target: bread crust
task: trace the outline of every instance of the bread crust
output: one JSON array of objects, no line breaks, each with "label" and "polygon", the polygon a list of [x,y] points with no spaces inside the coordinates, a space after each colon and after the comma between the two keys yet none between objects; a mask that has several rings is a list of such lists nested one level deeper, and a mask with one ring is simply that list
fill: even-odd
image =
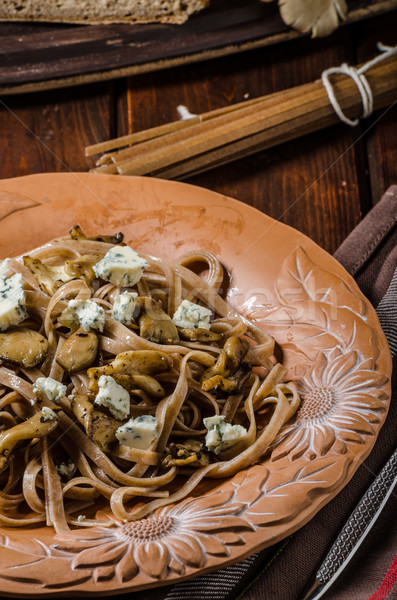
[{"label": "bread crust", "polygon": [[[29,0],[0,0],[0,21],[18,21],[80,24],[101,24],[124,23],[136,24],[153,23],[183,24],[193,13],[201,11],[209,5],[210,0],[160,0],[154,3],[150,0],[129,0],[130,8],[126,11],[124,2],[124,7],[118,11],[117,0],[115,0],[110,10],[103,9],[99,14],[92,14],[91,7],[97,11],[98,0],[84,1],[85,13],[77,0],[73,0],[76,6],[76,14],[71,14],[70,8],[52,0],[43,0],[40,11],[36,9]],[[50,12],[40,12],[45,9],[44,4],[50,8]],[[71,0],[65,0],[65,4],[69,4]],[[148,14],[138,14],[145,10]]]}]

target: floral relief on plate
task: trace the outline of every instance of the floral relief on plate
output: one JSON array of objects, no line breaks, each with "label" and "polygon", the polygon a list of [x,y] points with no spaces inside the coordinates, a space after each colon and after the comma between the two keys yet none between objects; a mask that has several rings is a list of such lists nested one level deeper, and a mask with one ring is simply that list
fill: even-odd
[{"label": "floral relief on plate", "polygon": [[312,460],[328,453],[345,454],[356,445],[365,444],[367,436],[375,436],[382,422],[387,408],[388,394],[383,389],[389,378],[375,368],[379,352],[375,331],[367,320],[366,304],[348,287],[347,283],[335,275],[319,268],[301,247],[286,260],[282,275],[276,285],[276,295],[279,303],[262,324],[276,339],[281,346],[289,364],[293,356],[292,376],[298,384],[302,402],[293,423],[283,427],[273,447],[271,458],[272,463],[286,456],[292,462],[302,456],[307,460]]}]

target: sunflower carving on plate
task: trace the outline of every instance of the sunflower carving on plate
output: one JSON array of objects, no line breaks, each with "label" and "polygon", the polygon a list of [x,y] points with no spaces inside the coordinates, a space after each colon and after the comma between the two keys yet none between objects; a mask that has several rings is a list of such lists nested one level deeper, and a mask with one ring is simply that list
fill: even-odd
[{"label": "sunflower carving on plate", "polygon": [[[298,248],[285,262],[283,273],[276,285],[276,303],[263,319],[264,325],[273,335],[286,352],[286,361],[291,365],[291,372],[302,398],[301,406],[292,422],[282,428],[273,446],[271,462],[287,457],[291,462],[301,457],[307,460],[313,460],[328,453],[346,454],[351,446],[365,443],[366,436],[374,436],[386,413],[388,396],[383,389],[388,380],[386,375],[377,371],[375,367],[379,352],[373,330],[368,323],[365,305],[340,278],[319,268],[304,249]],[[255,321],[260,321],[260,307],[256,306]]]},{"label": "sunflower carving on plate", "polygon": [[330,450],[342,454],[347,452],[348,444],[363,444],[366,436],[375,434],[374,424],[379,425],[380,418],[386,410],[384,402],[387,397],[382,388],[386,381],[386,376],[374,373],[372,359],[363,360],[357,351],[351,351],[344,355],[336,349],[328,353],[320,353],[319,358],[299,381],[302,398],[302,403],[294,423],[284,427],[279,435],[272,454],[272,461],[287,455],[293,461],[303,455],[306,459],[311,460],[324,455]]},{"label": "sunflower carving on plate", "polygon": [[238,532],[253,530],[254,526],[239,515],[245,512],[246,504],[234,501],[234,494],[229,492],[225,494],[215,494],[202,499],[189,500],[177,506],[167,507],[140,521],[132,522],[113,521],[115,526],[76,530],[64,536],[58,536],[54,548],[69,554],[75,554],[70,563],[71,568],[81,570],[92,568],[94,581],[114,577],[122,583],[127,582],[135,577],[140,571],[153,580],[166,578],[169,572],[183,576],[188,568],[199,568],[204,566],[209,555],[226,557],[230,554],[227,545],[244,543]]}]

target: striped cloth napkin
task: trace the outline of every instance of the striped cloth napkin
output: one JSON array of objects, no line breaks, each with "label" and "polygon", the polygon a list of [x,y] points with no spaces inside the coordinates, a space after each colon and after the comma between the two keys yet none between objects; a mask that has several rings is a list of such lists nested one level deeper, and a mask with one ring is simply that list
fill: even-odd
[{"label": "striped cloth napkin", "polygon": [[[387,337],[393,354],[394,370],[392,386],[393,394],[389,415],[379,435],[373,451],[341,493],[327,505],[306,525],[297,532],[277,545],[255,554],[239,563],[213,573],[168,587],[162,587],[129,594],[129,600],[299,600],[308,583],[314,579],[318,566],[346,520],[360,498],[397,446],[397,295],[397,186],[391,186],[379,202],[349,236],[334,255],[354,277],[363,292],[377,308],[379,319]],[[324,597],[324,600],[397,600],[397,496],[391,496],[379,520],[344,573]]]}]

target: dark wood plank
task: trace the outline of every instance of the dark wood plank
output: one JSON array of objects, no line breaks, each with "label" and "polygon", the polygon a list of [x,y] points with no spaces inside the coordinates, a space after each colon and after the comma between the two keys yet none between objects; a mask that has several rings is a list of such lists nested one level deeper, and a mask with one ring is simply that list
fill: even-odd
[{"label": "dark wood plank", "polygon": [[[213,0],[209,8],[194,16],[181,26],[155,24],[141,25],[118,24],[87,26],[75,26],[32,24],[0,24],[0,54],[4,58],[0,63],[0,92],[4,94],[13,92],[73,85],[83,80],[92,81],[144,71],[166,68],[171,65],[192,62],[222,54],[231,54],[245,49],[282,41],[300,35],[284,25],[276,3],[264,3],[257,0]],[[349,19],[365,18],[379,11],[388,10],[395,0],[350,0],[349,5]]]},{"label": "dark wood plank", "polygon": [[[397,162],[396,158],[397,144],[397,106],[395,102],[394,107],[378,112],[362,123],[362,132],[366,143],[368,180],[367,184],[371,194],[373,204],[377,203],[386,189],[392,184],[397,183]],[[378,52],[375,45],[380,41],[387,45],[396,45],[396,35],[397,13],[393,13],[395,18],[377,17],[370,22],[357,24],[354,28],[354,34],[357,44],[359,61],[364,62],[373,58]]]},{"label": "dark wood plank", "polygon": [[[64,30],[58,25],[54,33],[51,26],[44,32],[12,35],[0,38],[0,50],[5,53],[6,59],[0,67],[0,84],[4,86],[59,77],[65,77],[84,72],[92,73],[155,61],[160,61],[178,56],[186,56],[228,44],[236,44],[288,30],[279,16],[277,7],[273,4],[266,4],[253,0],[248,0],[244,3],[239,0],[217,0],[210,9],[193,17],[181,26],[156,24],[140,25],[116,24],[68,28]],[[40,64],[40,69],[34,67]]]},{"label": "dark wood plank", "polygon": [[104,84],[85,88],[25,96],[9,97],[0,100],[0,129],[2,136],[0,155],[0,179],[39,172],[86,171],[90,164],[84,156],[84,147],[94,138],[105,138],[115,134],[111,124],[113,98],[111,84]]},{"label": "dark wood plank", "polygon": [[[349,150],[357,136],[351,129],[344,125],[339,125],[331,129],[323,131],[189,179],[193,183],[239,199],[280,220],[301,230],[329,251],[334,251],[361,218],[360,196],[356,165],[359,148],[354,146]],[[188,67],[134,77],[129,79],[127,92],[119,98],[119,135],[158,125],[177,118],[176,106],[183,103],[193,112],[198,113],[243,100],[245,96],[254,97],[309,81],[319,77],[323,69],[347,61],[352,62],[354,55],[349,29],[341,29],[331,38],[320,40],[301,39],[279,46],[275,49],[268,48],[254,51],[228,59],[224,58],[198,64],[194,68]]]}]

